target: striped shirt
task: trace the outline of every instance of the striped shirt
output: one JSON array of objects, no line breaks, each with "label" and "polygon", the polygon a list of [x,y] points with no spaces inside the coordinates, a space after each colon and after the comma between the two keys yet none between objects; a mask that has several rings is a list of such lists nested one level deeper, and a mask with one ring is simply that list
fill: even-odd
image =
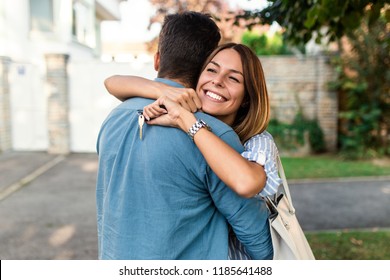
[{"label": "striped shirt", "polygon": [[277,192],[279,186],[282,182],[278,174],[277,162],[278,150],[271,134],[265,131],[260,134],[258,134],[250,138],[244,145],[245,150],[241,155],[245,158],[250,161],[258,162],[261,155],[265,155],[266,161],[265,159],[264,169],[267,177],[265,186],[263,190],[258,194],[262,197],[273,195]]},{"label": "striped shirt", "polygon": [[[277,162],[278,150],[271,134],[265,131],[260,134],[258,134],[250,138],[244,145],[245,150],[241,155],[249,161],[259,162],[261,157],[265,157],[264,169],[267,177],[265,186],[261,192],[257,196],[260,200],[263,197],[272,195],[276,193],[282,181],[278,173]],[[229,232],[229,259],[234,260],[250,260],[251,258],[230,227]]]}]

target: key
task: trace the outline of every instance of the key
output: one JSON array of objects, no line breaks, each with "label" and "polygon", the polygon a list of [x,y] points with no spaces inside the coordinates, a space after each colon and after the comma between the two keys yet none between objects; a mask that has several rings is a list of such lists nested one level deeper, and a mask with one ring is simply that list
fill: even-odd
[{"label": "key", "polygon": [[143,134],[142,135],[143,131],[143,127],[145,120],[144,116],[141,113],[138,117],[138,121],[140,133],[140,140],[142,140]]}]

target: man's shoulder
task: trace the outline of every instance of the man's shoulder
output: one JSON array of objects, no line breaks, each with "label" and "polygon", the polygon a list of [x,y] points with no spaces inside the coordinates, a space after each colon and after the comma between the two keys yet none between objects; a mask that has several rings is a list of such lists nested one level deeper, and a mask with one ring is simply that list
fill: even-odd
[{"label": "man's shoulder", "polygon": [[196,113],[195,114],[197,119],[201,119],[205,121],[212,129],[212,130],[218,137],[221,134],[228,132],[232,132],[235,134],[234,130],[228,125],[214,117],[208,114],[202,112],[198,112]]},{"label": "man's shoulder", "polygon": [[116,109],[122,109],[137,110],[141,109],[142,111],[143,107],[144,107],[155,101],[156,100],[146,98],[138,97],[134,97],[126,100],[117,106]]},{"label": "man's shoulder", "polygon": [[235,132],[232,127],[212,116],[208,114],[201,112],[194,113],[198,119],[201,119],[205,121],[211,128],[213,133],[224,141],[238,151],[240,151],[243,149],[242,145],[238,136]]},{"label": "man's shoulder", "polygon": [[[143,98],[134,97],[136,98],[131,98],[121,103],[114,108],[112,110],[105,119],[101,126],[101,130],[106,129],[104,130],[115,128],[113,127],[125,125],[130,121],[129,116],[133,116],[133,120],[135,120],[135,116],[137,116],[138,112],[144,108],[147,105],[153,102],[155,100]],[[125,118],[128,122],[122,122]]]}]

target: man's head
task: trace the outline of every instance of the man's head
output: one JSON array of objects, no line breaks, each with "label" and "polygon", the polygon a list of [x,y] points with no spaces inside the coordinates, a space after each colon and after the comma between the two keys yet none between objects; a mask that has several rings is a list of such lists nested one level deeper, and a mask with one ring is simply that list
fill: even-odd
[{"label": "man's head", "polygon": [[182,83],[185,87],[191,87],[195,88],[198,77],[203,63],[207,57],[217,46],[221,37],[219,29],[213,20],[208,15],[196,12],[189,11],[181,13],[166,15],[159,37],[159,43],[158,52],[155,58],[155,66],[158,71],[158,77],[163,78],[172,79]]}]

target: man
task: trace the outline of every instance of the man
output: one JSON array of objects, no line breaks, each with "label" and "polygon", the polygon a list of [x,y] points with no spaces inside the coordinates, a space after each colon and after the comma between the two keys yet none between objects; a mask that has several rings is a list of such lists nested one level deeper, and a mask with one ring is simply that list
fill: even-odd
[{"label": "man", "polygon": [[[228,222],[251,256],[256,259],[272,258],[272,248],[267,219],[268,215],[264,203],[257,199],[245,199],[240,197],[222,183],[207,165],[205,160],[189,136],[178,129],[156,126],[143,125],[142,108],[155,100],[142,98],[131,98],[115,108],[102,125],[97,144],[99,163],[97,186],[97,205],[99,252],[99,259],[228,259]],[[158,52],[155,57],[155,67],[158,72],[158,81],[179,87],[194,87],[203,62],[207,56],[217,45],[220,39],[218,27],[208,16],[193,12],[187,12],[179,14],[169,15],[165,18],[160,35]],[[203,120],[195,123],[189,134],[193,137],[198,130],[210,127],[214,133],[241,153],[243,149],[237,136],[231,128],[222,122],[204,113],[197,113],[197,117]]]}]

